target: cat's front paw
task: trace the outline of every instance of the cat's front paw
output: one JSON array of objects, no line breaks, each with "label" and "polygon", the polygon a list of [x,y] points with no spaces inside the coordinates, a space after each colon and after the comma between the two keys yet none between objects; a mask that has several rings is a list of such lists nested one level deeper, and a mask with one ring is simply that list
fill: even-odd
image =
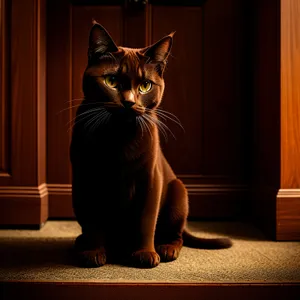
[{"label": "cat's front paw", "polygon": [[181,247],[180,247],[176,245],[168,244],[163,244],[165,245],[160,245],[156,247],[156,251],[159,253],[162,262],[169,262],[177,259],[178,258]]},{"label": "cat's front paw", "polygon": [[106,253],[104,249],[105,248],[101,249],[93,250],[89,250],[78,252],[77,253],[77,259],[81,267],[92,268],[103,266],[106,262]]},{"label": "cat's front paw", "polygon": [[152,268],[157,266],[160,262],[160,257],[156,252],[152,251],[142,250],[138,250],[132,254],[132,262],[133,266],[141,268]]}]

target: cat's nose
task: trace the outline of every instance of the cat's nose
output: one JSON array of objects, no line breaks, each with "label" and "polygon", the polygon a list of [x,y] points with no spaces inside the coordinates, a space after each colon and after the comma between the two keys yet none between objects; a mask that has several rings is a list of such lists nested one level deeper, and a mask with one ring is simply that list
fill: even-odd
[{"label": "cat's nose", "polygon": [[123,106],[127,109],[131,108],[135,103],[136,102],[125,100],[123,101],[122,102]]}]

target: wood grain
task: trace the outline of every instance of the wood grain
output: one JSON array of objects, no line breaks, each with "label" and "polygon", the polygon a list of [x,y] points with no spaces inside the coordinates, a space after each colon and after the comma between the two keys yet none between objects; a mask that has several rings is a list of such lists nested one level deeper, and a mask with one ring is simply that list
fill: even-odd
[{"label": "wood grain", "polygon": [[37,54],[37,73],[36,77],[37,85],[37,129],[37,160],[38,178],[37,183],[38,185],[46,183],[46,17],[46,0],[41,0],[37,2],[37,18],[36,24]]},{"label": "wood grain", "polygon": [[48,191],[49,197],[49,218],[70,218],[75,219],[75,216],[73,211],[72,202],[72,185],[70,184],[47,184]]},{"label": "wood grain", "polygon": [[[204,101],[202,97],[202,83],[203,77],[201,71],[203,67],[202,46],[203,38],[200,34],[195,36],[193,32],[186,29],[189,28],[195,28],[198,32],[202,33],[202,11],[201,7],[170,6],[157,6],[153,5],[151,15],[151,42],[152,44],[171,32],[176,31],[171,55],[168,59],[168,64],[165,73],[165,91],[162,103],[161,108],[176,115],[181,122],[185,130],[184,132],[176,123],[169,121],[165,122],[173,133],[175,138],[167,131],[168,137],[167,141],[162,138],[162,144],[163,150],[170,164],[176,173],[185,174],[202,174],[203,155],[202,157],[203,115],[202,106]],[[164,16],[168,16],[168,22],[162,22]],[[180,20],[180,27],[178,21],[178,20]]]},{"label": "wood grain", "polygon": [[45,46],[46,42],[45,27],[45,0],[33,0],[25,1],[18,0],[12,1],[1,1],[1,14],[6,16],[1,21],[1,68],[1,105],[1,120],[0,131],[6,133],[1,135],[1,166],[3,170],[3,157],[5,161],[5,170],[0,177],[0,209],[1,213],[0,224],[40,224],[48,218],[48,199],[46,190],[40,191],[40,187],[45,186],[46,176],[46,142],[45,138],[46,134],[45,115],[46,111],[45,82]]},{"label": "wood grain", "polygon": [[10,49],[8,40],[9,32],[9,28],[7,20],[8,15],[10,12],[10,7],[7,1],[1,0],[0,3],[0,20],[1,24],[0,37],[0,97],[0,115],[1,119],[0,126],[0,177],[8,176],[10,172],[10,145],[8,137],[9,135],[9,102],[9,83],[8,79],[9,73],[9,64]]},{"label": "wood grain", "polygon": [[253,217],[260,226],[271,238],[276,239],[276,197],[280,185],[280,79],[280,1],[266,0],[257,0],[252,3],[252,11],[253,15],[252,20],[248,25],[253,27],[253,87],[253,167],[252,171],[253,177],[253,197],[252,201],[253,211]]},{"label": "wood grain", "polygon": [[203,83],[202,108],[203,112],[202,129],[203,133],[202,140],[202,173],[208,175],[226,175],[230,176],[235,180],[246,180],[249,169],[249,157],[244,158],[244,154],[248,152],[247,147],[248,145],[243,136],[248,135],[249,126],[245,122],[249,113],[244,108],[246,101],[242,94],[247,92],[242,90],[244,74],[250,71],[246,68],[242,69],[239,67],[244,64],[245,58],[242,52],[244,41],[242,28],[242,21],[246,16],[241,6],[241,1],[231,0],[228,1],[218,0],[205,1],[203,17]]},{"label": "wood grain", "polygon": [[276,234],[276,240],[300,240],[300,189],[280,189],[277,195],[277,211]]},{"label": "wood grain", "polygon": [[[39,182],[38,174],[40,166],[45,173],[45,165],[38,166],[37,155],[41,161],[41,156],[45,157],[45,153],[39,153],[44,149],[38,146],[40,140],[45,134],[42,123],[44,121],[38,119],[39,112],[42,119],[46,118],[41,114],[45,114],[42,106],[45,102],[45,96],[42,100],[38,92],[42,92],[39,85],[43,79],[39,79],[40,65],[40,59],[44,58],[39,56],[39,43],[44,43],[40,38],[45,36],[44,31],[40,37],[38,29],[41,24],[39,24],[39,7],[43,1],[33,0],[26,2],[20,0],[12,2],[12,10],[11,31],[14,37],[11,41],[12,60],[11,61],[11,86],[12,130],[11,134],[12,150],[12,170],[13,180],[15,185],[35,185]],[[19,24],[26,24],[25,28]]]},{"label": "wood grain", "polygon": [[48,193],[46,183],[36,187],[10,186],[0,186],[0,225],[20,225],[18,226],[27,225],[39,225],[45,222],[48,218]]},{"label": "wood grain", "polygon": [[280,178],[281,184],[281,188],[293,189],[300,188],[300,121],[299,117],[300,107],[300,24],[300,2],[296,0],[281,1],[281,45],[280,49],[281,57],[281,117],[281,174]]},{"label": "wood grain", "polygon": [[124,6],[123,23],[124,27],[122,39],[120,44],[128,47],[137,48],[141,48],[147,46],[151,42],[150,37],[151,5],[140,5],[132,1],[126,1]]},{"label": "wood grain", "polygon": [[55,0],[51,1],[47,1],[47,183],[69,183],[71,180],[69,156],[70,133],[67,124],[71,119],[70,111],[72,95],[71,96],[72,74],[71,61],[72,57],[71,52],[71,38],[70,34],[71,26],[71,14],[69,1],[62,1]]},{"label": "wood grain", "polygon": [[284,299],[295,300],[299,300],[300,286],[299,282],[291,283],[254,283],[252,282],[244,283],[156,283],[142,282],[114,283],[92,282],[4,282],[0,284],[0,289],[2,290],[3,300],[17,299],[25,295],[30,299],[68,299],[72,298],[77,299],[87,299],[85,300],[99,299],[99,294],[103,299],[112,300],[122,299],[125,300],[140,300],[142,294],[144,300],[161,299],[171,299],[175,300],[188,299],[227,299],[238,300],[236,299],[250,300],[254,299],[259,300],[269,299],[278,300]]}]

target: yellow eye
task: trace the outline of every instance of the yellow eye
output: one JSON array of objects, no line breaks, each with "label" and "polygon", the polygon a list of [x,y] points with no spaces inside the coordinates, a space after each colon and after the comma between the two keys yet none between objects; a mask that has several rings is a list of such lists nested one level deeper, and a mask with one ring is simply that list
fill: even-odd
[{"label": "yellow eye", "polygon": [[140,83],[139,89],[140,93],[144,94],[150,91],[152,87],[152,83],[149,81],[144,81],[141,85]]},{"label": "yellow eye", "polygon": [[118,84],[118,82],[115,76],[109,75],[105,77],[105,83],[108,87],[112,88],[116,88]]}]

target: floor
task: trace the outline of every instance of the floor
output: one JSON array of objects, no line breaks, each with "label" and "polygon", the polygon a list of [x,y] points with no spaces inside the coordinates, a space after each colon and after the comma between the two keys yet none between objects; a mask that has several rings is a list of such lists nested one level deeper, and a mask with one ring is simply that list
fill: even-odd
[{"label": "floor", "polygon": [[0,230],[0,281],[15,280],[27,280],[59,282],[69,281],[96,282],[164,282],[225,283],[243,283],[247,282],[272,283],[300,282],[300,242],[280,242],[268,241],[261,232],[250,224],[235,222],[190,222],[189,227],[191,231],[200,236],[207,237],[217,237],[226,236],[232,238],[234,244],[232,248],[224,250],[207,250],[183,248],[178,259],[170,263],[162,263],[154,269],[138,269],[116,265],[106,265],[100,268],[91,269],[77,268],[72,256],[72,246],[75,238],[80,232],[80,228],[75,221],[48,221],[41,230]]}]

